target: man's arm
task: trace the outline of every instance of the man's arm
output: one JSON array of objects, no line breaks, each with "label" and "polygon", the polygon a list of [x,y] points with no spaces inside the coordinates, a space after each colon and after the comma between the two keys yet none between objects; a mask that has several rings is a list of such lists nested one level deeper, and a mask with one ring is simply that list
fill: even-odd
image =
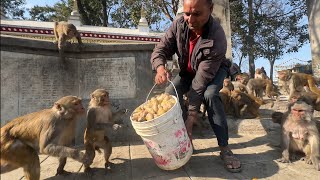
[{"label": "man's arm", "polygon": [[152,68],[153,70],[157,70],[158,67],[162,65],[164,66],[166,64],[166,60],[172,57],[175,52],[176,52],[177,48],[176,38],[177,28],[177,20],[175,20],[171,25],[159,42],[156,46],[151,56],[151,60]]}]

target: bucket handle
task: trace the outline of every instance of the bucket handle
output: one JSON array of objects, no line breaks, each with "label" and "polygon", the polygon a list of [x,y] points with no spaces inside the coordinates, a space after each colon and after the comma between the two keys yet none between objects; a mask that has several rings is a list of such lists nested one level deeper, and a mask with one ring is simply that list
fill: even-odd
[{"label": "bucket handle", "polygon": [[[173,86],[175,91],[178,102],[179,102],[179,99],[177,91],[175,86],[172,81],[168,80]],[[146,100],[147,103],[149,96],[154,88],[157,84],[155,83],[148,94]]]}]

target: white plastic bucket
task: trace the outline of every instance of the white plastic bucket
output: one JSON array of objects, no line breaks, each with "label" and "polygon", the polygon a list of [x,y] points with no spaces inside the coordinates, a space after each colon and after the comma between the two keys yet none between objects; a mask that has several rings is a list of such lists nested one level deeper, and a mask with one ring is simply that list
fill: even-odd
[{"label": "white plastic bucket", "polygon": [[141,136],[142,139],[147,147],[157,166],[162,169],[167,170],[173,170],[177,169],[186,164],[192,155],[193,149],[189,138],[187,134],[186,128],[182,116],[182,111],[178,99],[174,96],[172,97],[176,100],[176,104],[168,111],[164,114],[150,121],[140,122],[133,121],[130,115],[130,119],[135,130],[137,134]]}]

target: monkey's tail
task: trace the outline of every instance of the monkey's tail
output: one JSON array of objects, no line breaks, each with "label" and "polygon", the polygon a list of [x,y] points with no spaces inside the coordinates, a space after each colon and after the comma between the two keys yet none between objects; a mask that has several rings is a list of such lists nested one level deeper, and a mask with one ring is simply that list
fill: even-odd
[{"label": "monkey's tail", "polygon": [[58,22],[56,20],[54,23],[54,28],[56,28],[58,24]]}]

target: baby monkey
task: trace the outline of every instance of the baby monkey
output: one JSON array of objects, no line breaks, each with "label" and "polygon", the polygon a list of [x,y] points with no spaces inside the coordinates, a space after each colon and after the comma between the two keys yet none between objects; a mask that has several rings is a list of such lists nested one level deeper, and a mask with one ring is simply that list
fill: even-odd
[{"label": "baby monkey", "polygon": [[[95,150],[100,152],[99,148],[102,148],[104,150],[105,166],[106,172],[110,167],[109,158],[112,152],[112,146],[110,141],[106,134],[107,127],[113,127],[114,130],[117,130],[121,125],[115,124],[116,120],[126,113],[127,113],[127,109],[122,109],[114,113],[113,113],[111,109],[111,105],[109,97],[109,93],[104,89],[96,89],[90,96],[91,99],[89,105],[87,113],[87,126],[85,130],[84,137],[84,143],[86,152],[85,153],[88,158],[92,163],[95,156]],[[84,172],[87,174],[93,174],[89,164],[85,164],[85,168]]]},{"label": "baby monkey", "polygon": [[54,25],[55,45],[57,42],[58,46],[59,52],[61,58],[64,59],[64,51],[68,40],[73,39],[71,38],[76,37],[78,44],[79,49],[81,50],[82,46],[82,42],[80,34],[74,25],[63,21],[59,22],[55,22]]}]

